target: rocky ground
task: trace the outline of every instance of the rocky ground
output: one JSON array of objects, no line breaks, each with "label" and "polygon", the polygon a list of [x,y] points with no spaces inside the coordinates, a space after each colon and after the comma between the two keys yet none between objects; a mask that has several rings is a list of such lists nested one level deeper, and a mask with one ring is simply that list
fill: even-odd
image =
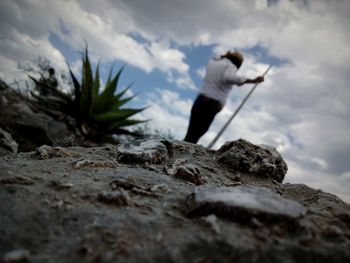
[{"label": "rocky ground", "polygon": [[6,155],[0,158],[0,261],[7,262],[209,262],[350,262],[350,206],[335,196],[303,185],[282,184],[287,171],[287,165],[273,147],[253,145],[243,140],[228,143],[217,151],[210,151],[200,146],[177,141],[148,140],[131,144],[90,148],[40,146],[36,151]]}]

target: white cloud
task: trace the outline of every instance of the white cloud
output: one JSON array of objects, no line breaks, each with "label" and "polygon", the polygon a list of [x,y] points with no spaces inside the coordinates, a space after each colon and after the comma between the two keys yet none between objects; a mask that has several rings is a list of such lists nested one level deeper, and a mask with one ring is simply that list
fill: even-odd
[{"label": "white cloud", "polygon": [[189,66],[182,61],[186,58],[184,54],[178,50],[169,48],[169,44],[164,42],[152,42],[148,48],[150,52],[150,53],[155,59],[155,63],[158,64],[161,69],[165,71],[171,70],[175,68],[177,65],[177,71],[180,73],[185,73],[189,70]]},{"label": "white cloud", "polygon": [[201,67],[197,69],[196,72],[196,73],[199,77],[204,78],[205,74],[205,67]]},{"label": "white cloud", "polygon": [[154,105],[156,104],[165,109],[177,115],[181,115],[185,117],[188,117],[190,111],[192,106],[192,102],[188,99],[184,99],[180,98],[179,94],[171,90],[166,89],[162,90],[158,89],[154,92],[150,94],[148,99],[149,105]]},{"label": "white cloud", "polygon": [[[16,61],[27,60],[31,57],[40,55],[47,58],[51,61],[60,61],[59,68],[64,68],[64,59],[59,50],[52,46],[49,40],[50,32],[58,35],[61,40],[76,50],[82,50],[85,39],[89,45],[90,54],[105,61],[111,61],[118,59],[140,68],[146,72],[150,72],[157,69],[166,74],[176,74],[184,80],[180,84],[193,89],[193,84],[188,74],[189,66],[184,62],[185,56],[181,51],[170,47],[169,42],[158,39],[152,42],[140,43],[129,35],[133,29],[128,23],[132,20],[117,9],[113,8],[106,2],[98,3],[116,12],[108,18],[101,13],[93,13],[97,11],[104,12],[104,10],[97,9],[85,10],[75,1],[51,1],[49,5],[38,2],[29,3],[15,2],[11,5],[7,3],[1,3],[1,9],[19,17],[19,22],[13,18],[2,25],[4,29],[6,41],[1,42],[1,50],[6,50],[8,58]],[[87,3],[81,3],[85,8]],[[119,23],[123,26],[115,26]],[[121,30],[116,32],[116,28]],[[124,30],[120,29],[125,26]]]},{"label": "white cloud", "polygon": [[21,33],[14,29],[11,36],[13,40],[5,39],[0,42],[0,50],[6,50],[6,54],[5,51],[0,58],[1,66],[2,64],[1,71],[5,76],[5,80],[22,79],[24,78],[17,66],[18,63],[38,59],[39,56],[43,57],[47,57],[51,58],[52,66],[62,69],[66,69],[65,59],[59,51],[53,47],[49,41],[45,37],[39,38],[33,38],[27,34]]},{"label": "white cloud", "polygon": [[286,177],[284,183],[294,183],[298,182],[303,183],[313,188],[317,189],[321,189],[330,193],[336,194],[339,197],[348,202],[349,202],[350,198],[349,188],[350,182],[348,175],[349,175],[349,171],[342,176],[332,175],[312,169],[308,170],[309,169],[302,168],[298,163],[288,162],[289,169]]},{"label": "white cloud", "polygon": [[184,136],[187,129],[189,113],[193,103],[189,100],[180,98],[179,94],[171,90],[164,89],[163,91],[158,89],[147,97],[146,104],[151,106],[147,110],[139,114],[142,119],[152,120],[152,127],[164,130],[169,130],[172,134],[176,136],[176,139],[183,139]]}]

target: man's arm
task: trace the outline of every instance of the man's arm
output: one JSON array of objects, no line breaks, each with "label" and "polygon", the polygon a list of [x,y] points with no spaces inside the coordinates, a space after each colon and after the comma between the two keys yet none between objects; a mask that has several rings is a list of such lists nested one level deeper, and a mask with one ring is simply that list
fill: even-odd
[{"label": "man's arm", "polygon": [[259,76],[254,79],[248,79],[244,82],[243,83],[243,84],[247,84],[251,83],[255,84],[260,83],[264,81],[264,77],[263,76]]}]

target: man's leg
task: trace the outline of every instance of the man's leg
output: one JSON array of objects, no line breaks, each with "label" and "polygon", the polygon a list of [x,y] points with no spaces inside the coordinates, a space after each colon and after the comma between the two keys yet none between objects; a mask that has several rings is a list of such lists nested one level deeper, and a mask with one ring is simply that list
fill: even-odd
[{"label": "man's leg", "polygon": [[197,143],[201,136],[203,136],[208,130],[217,113],[221,111],[222,107],[218,101],[208,98],[201,95],[197,97],[194,103],[191,111],[191,115],[189,124],[188,131],[184,140],[185,141],[193,143]]}]

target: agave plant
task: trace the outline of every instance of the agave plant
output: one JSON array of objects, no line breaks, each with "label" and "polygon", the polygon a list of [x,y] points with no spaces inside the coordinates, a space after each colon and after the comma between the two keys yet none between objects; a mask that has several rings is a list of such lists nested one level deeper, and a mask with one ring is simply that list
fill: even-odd
[{"label": "agave plant", "polygon": [[123,127],[137,124],[145,121],[143,121],[132,119],[130,117],[144,110],[145,108],[134,109],[121,107],[134,98],[134,96],[124,98],[124,96],[131,86],[130,85],[118,93],[116,91],[118,86],[118,82],[124,68],[123,66],[113,77],[112,74],[113,68],[111,69],[106,83],[104,89],[100,91],[100,86],[99,63],[93,75],[93,73],[88,54],[88,49],[86,46],[82,61],[82,79],[80,84],[79,82],[68,65],[74,86],[74,95],[73,108],[75,109],[74,116],[77,122],[80,132],[85,136],[91,138],[106,134],[121,133],[129,133]]}]

